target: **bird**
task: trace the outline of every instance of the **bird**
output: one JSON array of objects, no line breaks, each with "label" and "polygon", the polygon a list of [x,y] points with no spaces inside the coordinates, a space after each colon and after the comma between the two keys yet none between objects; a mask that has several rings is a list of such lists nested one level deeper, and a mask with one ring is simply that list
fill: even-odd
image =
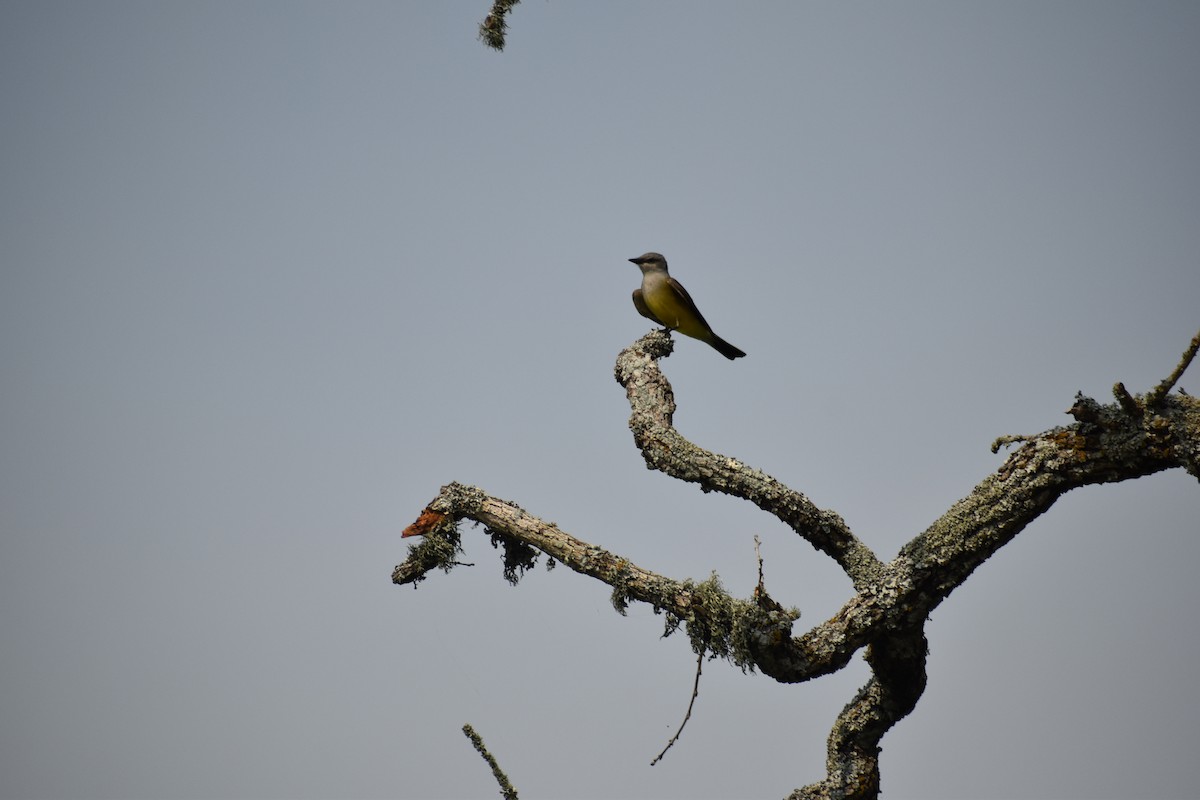
[{"label": "bird", "polygon": [[667,261],[661,253],[648,252],[638,257],[627,259],[639,267],[642,273],[642,287],[632,292],[633,305],[641,315],[665,327],[707,343],[729,360],[744,357],[746,353],[717,336],[701,314],[691,297],[681,284],[668,274]]}]

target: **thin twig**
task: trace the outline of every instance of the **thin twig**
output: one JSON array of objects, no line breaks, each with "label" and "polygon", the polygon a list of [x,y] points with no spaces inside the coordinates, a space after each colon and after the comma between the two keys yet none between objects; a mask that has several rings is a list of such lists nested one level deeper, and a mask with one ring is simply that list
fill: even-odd
[{"label": "thin twig", "polygon": [[666,753],[675,743],[679,738],[691,715],[695,701],[698,695],[698,689],[699,681],[701,676],[704,654],[703,652],[698,655],[697,668],[692,695],[684,718],[679,728],[661,752],[651,761],[651,766],[655,765],[664,757]]},{"label": "thin twig", "polygon": [[754,600],[760,608],[769,612],[785,612],[783,606],[769,596],[765,588],[763,560],[760,550],[761,540],[756,534],[754,540],[754,549],[758,564],[758,581],[753,593]]},{"label": "thin twig", "polygon": [[1031,441],[1037,437],[1017,434],[1015,435],[1003,435],[994,440],[990,447],[991,452],[994,454],[998,453],[1001,448],[1018,443]]},{"label": "thin twig", "polygon": [[507,800],[518,800],[517,790],[513,786],[506,775],[501,769],[496,760],[487,749],[483,741],[470,724],[464,724],[462,729],[475,748],[489,765],[495,778],[499,785],[503,797]]},{"label": "thin twig", "polygon": [[754,537],[754,549],[758,565],[758,576],[757,589],[765,591],[764,582],[763,559],[760,550],[761,541],[757,533]]},{"label": "thin twig", "polygon": [[1159,405],[1188,367],[1200,349],[1200,331],[1191,341],[1174,371],[1148,394],[1146,398],[1146,405],[1149,409]]}]

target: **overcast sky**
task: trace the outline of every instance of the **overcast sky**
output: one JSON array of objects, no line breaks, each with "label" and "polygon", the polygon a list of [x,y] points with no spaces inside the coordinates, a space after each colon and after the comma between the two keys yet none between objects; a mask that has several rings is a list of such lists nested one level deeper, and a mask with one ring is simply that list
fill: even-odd
[{"label": "overcast sky", "polygon": [[[525,798],[777,798],[824,775],[824,737],[867,673],[859,657],[839,675],[789,687],[719,662],[707,663],[689,728],[660,765],[649,766],[685,713],[695,662],[684,636],[661,639],[662,619],[639,605],[617,616],[604,586],[561,567],[508,587],[482,531],[464,525],[467,567],[400,589],[389,578],[409,547],[398,536],[445,482],[470,482],[646,567],[680,579],[719,573],[729,591],[746,597],[756,581],[753,536],[761,536],[768,590],[803,613],[796,632],[823,620],[849,598],[850,584],[833,564],[760,510],[647,471],[627,429],[628,405],[611,372],[618,351],[650,328],[629,301],[640,275],[627,258],[658,249],[720,335],[750,354],[734,363],[687,338],[662,365],[673,384],[683,436],[764,470],[838,514],[885,560],[1003,462],[990,442],[1063,424],[1076,390],[1109,402],[1114,381],[1143,392],[1168,374],[1200,322],[1200,6],[1193,2],[522,2],[505,53],[489,52],[474,37],[489,2],[8,2],[0,7],[0,789],[3,799],[472,798],[496,796],[491,775],[459,730],[468,721],[483,735]],[[1196,685],[1200,486],[1181,471],[1070,493],[981,569],[931,617],[929,687],[915,711],[882,741],[886,798],[1185,798],[1200,784],[1200,692]],[[1199,366],[1181,384],[1200,393]]]}]

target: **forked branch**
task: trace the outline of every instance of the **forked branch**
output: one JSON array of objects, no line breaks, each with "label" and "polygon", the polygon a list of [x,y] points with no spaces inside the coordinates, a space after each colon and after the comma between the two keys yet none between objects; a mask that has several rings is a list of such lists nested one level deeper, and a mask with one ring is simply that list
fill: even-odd
[{"label": "forked branch", "polygon": [[699,484],[703,491],[715,491],[748,500],[773,515],[839,564],[858,588],[878,578],[883,565],[871,550],[856,537],[838,514],[818,508],[802,493],[786,486],[776,479],[733,458],[710,452],[693,444],[678,433],[673,426],[674,401],[671,386],[658,366],[658,360],[670,354],[673,343],[668,334],[655,329],[619,354],[615,370],[616,380],[625,388],[632,411],[629,426],[648,466],[678,479]]},{"label": "forked branch", "polygon": [[683,480],[748,500],[771,513],[841,566],[854,583],[855,592],[834,616],[796,637],[790,631],[797,614],[766,600],[761,584],[751,601],[733,598],[713,578],[702,583],[666,578],[574,536],[476,488],[455,484],[446,485],[404,534],[426,537],[393,572],[394,583],[416,583],[434,568],[452,569],[459,544],[458,521],[474,520],[506,544],[532,548],[613,587],[614,605],[621,611],[629,601],[643,601],[667,612],[669,629],[685,624],[695,652],[724,656],[744,669],[755,668],[783,683],[804,681],[837,670],[864,647],[873,676],[840,715],[829,737],[826,779],[792,793],[792,798],[875,798],[879,790],[878,745],[886,731],[911,711],[924,690],[926,647],[923,626],[930,613],[986,560],[1074,487],[1126,480],[1181,466],[1200,479],[1200,401],[1187,393],[1169,394],[1200,348],[1199,333],[1171,375],[1143,397],[1117,390],[1117,402],[1105,405],[1079,394],[1069,412],[1076,422],[1035,435],[1002,437],[1001,442],[1019,445],[994,474],[988,476],[885,565],[855,537],[837,514],[817,508],[806,496],[735,459],[706,451],[685,440],[673,427],[674,396],[656,361],[671,353],[670,337],[656,330],[620,354],[615,372],[631,404],[630,427],[648,465]]}]

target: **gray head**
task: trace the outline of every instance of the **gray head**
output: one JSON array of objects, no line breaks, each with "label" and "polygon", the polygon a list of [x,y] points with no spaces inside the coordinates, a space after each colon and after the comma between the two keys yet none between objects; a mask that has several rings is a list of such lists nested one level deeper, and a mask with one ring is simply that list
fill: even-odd
[{"label": "gray head", "polygon": [[638,257],[627,259],[631,262],[638,265],[643,272],[654,270],[658,270],[667,271],[667,262],[662,254],[655,252],[648,252]]}]

